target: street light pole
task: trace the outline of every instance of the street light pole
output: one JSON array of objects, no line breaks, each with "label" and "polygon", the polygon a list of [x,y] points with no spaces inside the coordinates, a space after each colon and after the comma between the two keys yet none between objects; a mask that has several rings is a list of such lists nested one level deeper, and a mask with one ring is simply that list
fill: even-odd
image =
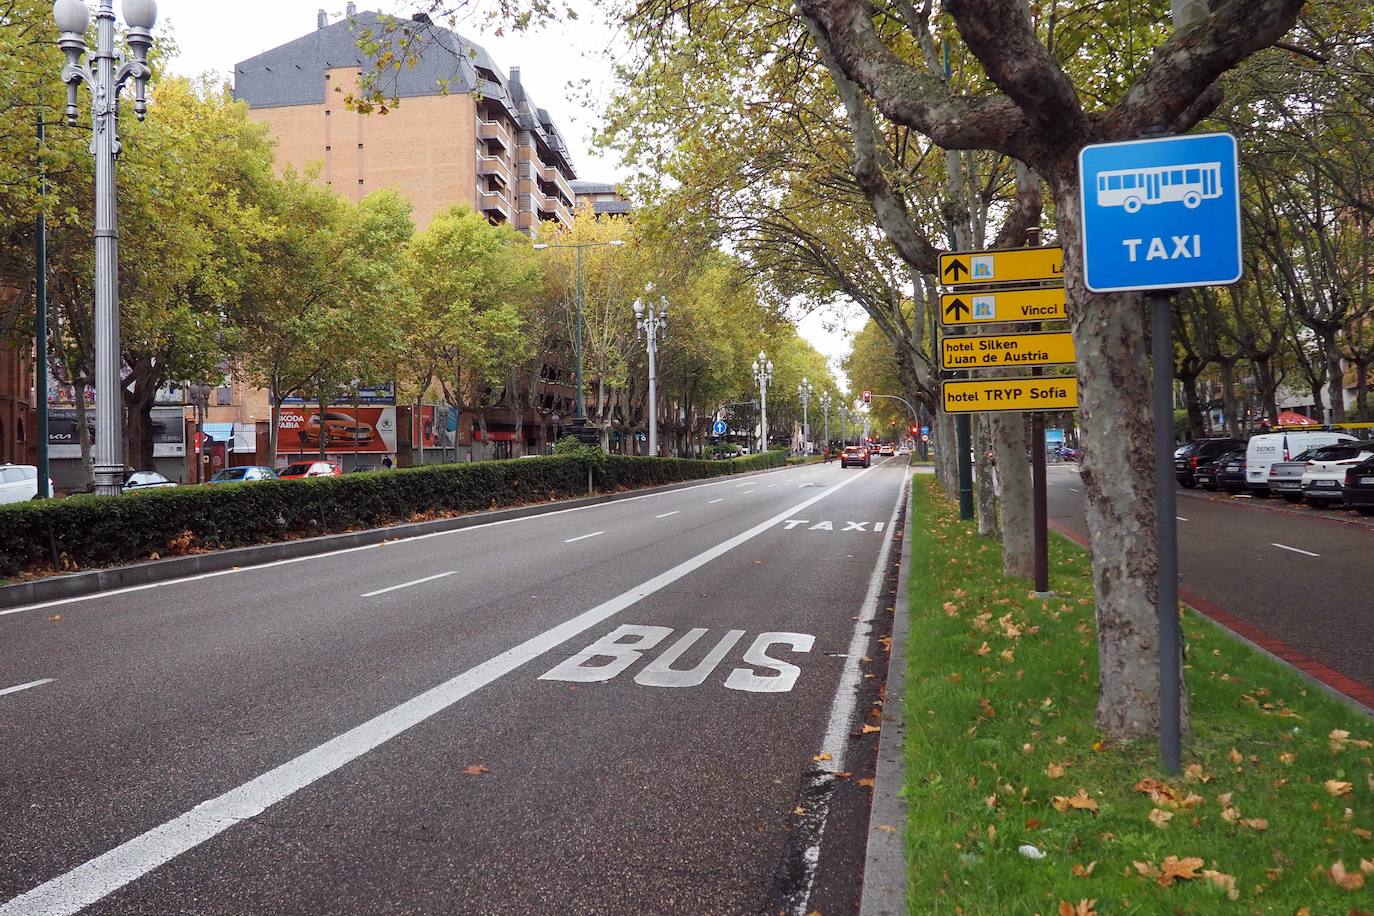
[{"label": "street light pole", "polygon": [[765,454],[768,450],[767,413],[767,384],[772,379],[774,367],[772,362],[767,358],[765,352],[761,350],[752,367],[754,377],[760,388],[760,415],[761,419],[760,430],[760,452]]},{"label": "street light pole", "polygon": [[77,125],[79,87],[83,82],[91,89],[96,208],[95,245],[95,381],[96,393],[95,492],[100,495],[118,495],[121,491],[124,471],[122,421],[123,406],[119,320],[116,181],[116,160],[121,150],[118,128],[118,101],[124,87],[132,79],[135,89],[134,113],[141,122],[147,110],[147,83],[152,75],[146,61],[157,16],[156,0],[122,0],[127,40],[134,58],[124,63],[115,48],[116,19],[112,0],[99,0],[96,16],[97,44],[94,54],[89,54],[84,37],[92,15],[85,0],[56,0],[52,11],[61,36],[58,42],[67,59],[60,78],[68,85],[66,115],[69,126]]},{"label": "street light pole", "polygon": [[799,385],[798,392],[803,408],[803,454],[810,454],[810,436],[808,408],[812,392],[812,387],[808,378],[804,377]]},{"label": "street light pole", "polygon": [[824,391],[821,396],[820,401],[824,414],[824,444],[827,449],[830,445],[829,412],[831,404],[831,399],[829,391]]},{"label": "street light pole", "polygon": [[533,250],[559,249],[572,248],[576,249],[576,321],[574,337],[574,345],[576,365],[576,381],[577,387],[576,414],[577,418],[585,418],[583,339],[584,307],[583,290],[583,249],[591,247],[622,247],[625,243],[623,239],[614,239],[604,242],[578,242],[567,244],[536,243],[532,245]]},{"label": "street light pole", "polygon": [[[666,334],[667,318],[667,308],[666,303],[656,306],[651,298],[647,308],[642,301],[637,300],[633,305],[638,335],[645,341],[648,359],[648,410],[649,416],[648,451],[651,456],[658,457],[656,386],[656,354],[658,334]],[[646,293],[646,298],[650,298],[652,286]]]}]

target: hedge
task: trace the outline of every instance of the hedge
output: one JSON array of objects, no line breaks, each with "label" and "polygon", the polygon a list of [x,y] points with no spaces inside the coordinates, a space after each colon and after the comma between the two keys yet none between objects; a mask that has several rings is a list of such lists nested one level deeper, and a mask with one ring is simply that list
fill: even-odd
[{"label": "hedge", "polygon": [[55,556],[65,569],[113,565],[191,551],[242,546],[586,495],[590,469],[596,491],[607,492],[693,480],[782,466],[786,455],[771,453],[726,461],[613,456],[558,456],[412,468],[322,478],[169,488],[111,498],[83,495],[64,499],[0,506],[0,577],[49,569]]}]

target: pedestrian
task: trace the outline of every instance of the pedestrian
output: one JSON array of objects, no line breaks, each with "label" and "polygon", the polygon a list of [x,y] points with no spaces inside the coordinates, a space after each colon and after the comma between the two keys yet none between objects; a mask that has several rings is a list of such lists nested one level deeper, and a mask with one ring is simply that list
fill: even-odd
[{"label": "pedestrian", "polygon": [[383,458],[381,463],[383,468],[388,470],[393,468],[393,462],[391,457],[392,456],[388,455]]}]

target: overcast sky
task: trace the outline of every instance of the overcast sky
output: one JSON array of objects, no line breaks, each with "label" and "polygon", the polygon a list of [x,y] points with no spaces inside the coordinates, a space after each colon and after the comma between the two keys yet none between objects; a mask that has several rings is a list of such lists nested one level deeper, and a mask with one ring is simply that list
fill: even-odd
[{"label": "overcast sky", "polygon": [[[627,177],[614,158],[592,154],[591,137],[606,99],[615,55],[624,52],[593,3],[579,0],[579,20],[547,29],[497,38],[460,26],[458,31],[485,47],[502,69],[521,66],[522,81],[537,103],[551,112],[569,143],[579,178],[614,181]],[[315,30],[318,10],[324,8],[333,23],[344,16],[343,0],[235,0],[231,4],[198,0],[159,0],[159,30],[169,29],[180,51],[170,64],[175,73],[196,76],[209,70],[231,79],[234,64]],[[839,331],[826,328],[836,322],[810,318],[799,323],[802,334],[831,359],[848,352],[847,336],[863,324],[861,311]],[[372,3],[358,2],[358,10],[377,10],[408,18],[414,6],[387,0]],[[581,102],[583,82],[593,87],[593,103],[589,106]]]}]

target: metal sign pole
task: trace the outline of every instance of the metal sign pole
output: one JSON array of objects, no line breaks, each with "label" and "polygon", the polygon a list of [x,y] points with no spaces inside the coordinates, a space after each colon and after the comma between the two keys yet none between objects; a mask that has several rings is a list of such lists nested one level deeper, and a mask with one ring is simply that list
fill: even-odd
[{"label": "metal sign pole", "polygon": [[1036,412],[1031,417],[1033,508],[1034,581],[1035,590],[1040,597],[1049,595],[1047,496],[1046,442],[1044,413]]},{"label": "metal sign pole", "polygon": [[1153,406],[1155,441],[1158,577],[1157,610],[1159,631],[1160,723],[1161,760],[1163,769],[1172,774],[1179,772],[1181,733],[1180,648],[1181,640],[1178,601],[1178,553],[1175,475],[1173,463],[1173,401],[1172,396],[1173,364],[1171,292],[1152,292],[1148,296],[1152,314]]}]

